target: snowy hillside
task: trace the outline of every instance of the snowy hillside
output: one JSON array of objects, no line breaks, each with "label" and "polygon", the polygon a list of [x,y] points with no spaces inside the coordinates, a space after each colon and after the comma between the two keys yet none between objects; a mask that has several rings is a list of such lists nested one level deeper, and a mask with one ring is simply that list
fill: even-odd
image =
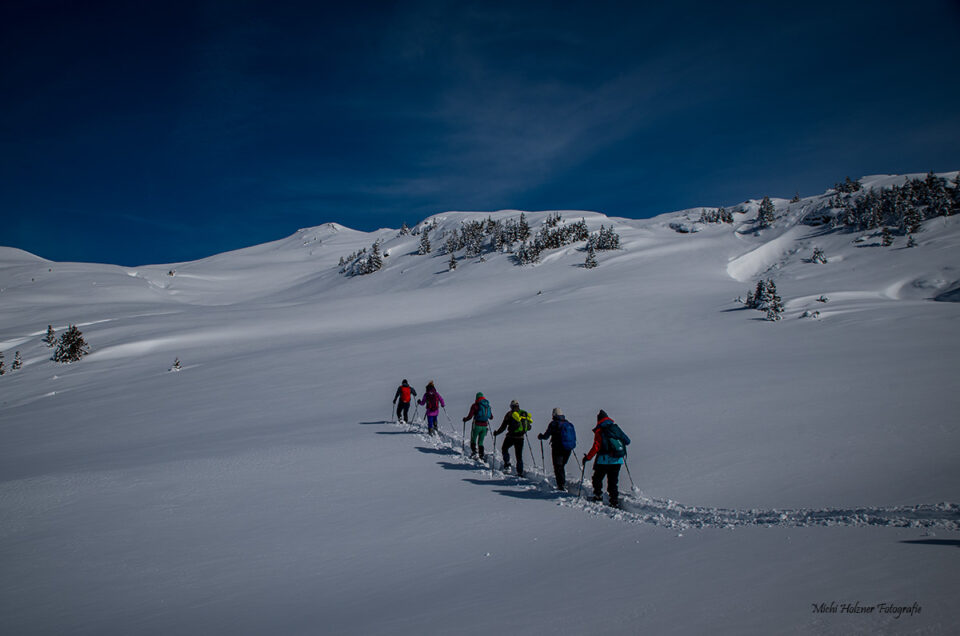
[{"label": "snowy hillside", "polygon": [[[520,222],[520,211],[439,213],[409,229],[360,232],[332,223],[300,230],[289,238],[192,262],[131,268],[47,261],[13,248],[0,248],[0,344],[6,371],[0,381],[0,633],[16,634],[88,633],[583,634],[951,633],[958,621],[956,569],[960,562],[960,480],[957,378],[959,305],[953,301],[960,286],[960,216],[936,215],[911,234],[895,230],[887,247],[880,227],[861,228],[865,192],[909,183],[906,177],[865,177],[860,192],[773,201],[773,221],[761,229],[759,198],[723,212],[702,207],[638,221],[576,211],[523,212],[532,234],[581,222],[591,236],[613,227],[621,248],[596,251],[597,268],[586,268],[586,240],[540,251],[537,264],[518,265],[519,241],[497,246],[499,232]],[[489,397],[498,423],[513,398],[534,415],[534,434],[544,430],[556,406],[577,426],[577,459],[588,450],[598,410],[603,409],[632,437],[621,511],[588,501],[591,467],[578,497],[580,470],[570,459],[567,493],[555,493],[548,447],[545,470],[535,435],[525,453],[526,479],[503,473],[499,448],[493,466],[462,457],[463,419],[477,390]],[[403,377],[419,392],[432,379],[446,401],[440,439],[394,422],[391,400]],[[50,324],[58,336],[78,325],[91,351],[77,363],[58,364],[43,339]],[[774,282],[785,309],[777,322],[739,303],[761,280]],[[455,270],[444,245],[471,224],[486,231],[479,243],[454,247]],[[383,268],[357,274],[376,243]],[[958,175],[940,175],[951,194]],[[432,251],[420,255],[424,230]]]}]

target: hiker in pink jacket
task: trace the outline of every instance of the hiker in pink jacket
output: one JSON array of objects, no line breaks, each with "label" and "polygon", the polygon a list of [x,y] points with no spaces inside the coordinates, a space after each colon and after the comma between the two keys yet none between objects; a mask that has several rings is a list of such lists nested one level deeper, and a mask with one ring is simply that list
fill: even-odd
[{"label": "hiker in pink jacket", "polygon": [[440,408],[445,407],[445,403],[442,397],[437,391],[432,380],[427,386],[424,396],[417,401],[419,405],[425,406],[428,426],[428,431],[430,435],[436,435],[438,431],[437,421]]}]

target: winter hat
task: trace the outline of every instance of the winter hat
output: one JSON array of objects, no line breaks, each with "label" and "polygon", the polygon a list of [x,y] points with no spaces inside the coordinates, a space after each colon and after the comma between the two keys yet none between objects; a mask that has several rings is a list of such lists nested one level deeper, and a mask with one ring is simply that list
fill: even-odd
[{"label": "winter hat", "polygon": [[607,419],[608,417],[607,413],[603,410],[601,409],[597,415],[597,420],[598,422],[604,419]]},{"label": "winter hat", "polygon": [[431,381],[429,383],[428,381],[427,387],[428,389],[432,388],[436,388],[434,387],[434,383],[435,382]]},{"label": "winter hat", "polygon": [[408,382],[407,379],[403,379],[402,381],[402,385],[404,386],[408,386]]},{"label": "winter hat", "polygon": [[476,399],[480,399],[480,398],[484,397],[482,392],[477,392],[476,396]]},{"label": "winter hat", "polygon": [[519,402],[515,399],[511,401],[510,406],[512,408],[519,408]]},{"label": "winter hat", "polygon": [[554,418],[563,417],[563,413],[561,409],[559,407],[555,407],[552,412],[552,415]]}]

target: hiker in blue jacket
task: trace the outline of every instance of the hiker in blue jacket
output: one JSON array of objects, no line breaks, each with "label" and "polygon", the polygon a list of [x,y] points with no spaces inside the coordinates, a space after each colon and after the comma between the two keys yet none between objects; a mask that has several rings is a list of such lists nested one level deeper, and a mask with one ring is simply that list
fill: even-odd
[{"label": "hiker in blue jacket", "polygon": [[576,444],[576,436],[574,427],[564,416],[562,410],[558,407],[552,410],[552,419],[545,432],[538,435],[539,440],[550,440],[552,458],[556,481],[557,490],[565,490],[566,482],[565,467]]}]

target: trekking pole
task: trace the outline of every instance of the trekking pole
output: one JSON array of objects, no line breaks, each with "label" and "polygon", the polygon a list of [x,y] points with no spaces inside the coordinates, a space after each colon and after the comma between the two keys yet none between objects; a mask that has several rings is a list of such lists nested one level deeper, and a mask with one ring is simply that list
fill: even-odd
[{"label": "trekking pole", "polygon": [[455,429],[449,414],[446,412],[445,407],[441,407],[445,416],[447,419],[452,432],[455,437]]},{"label": "trekking pole", "polygon": [[395,406],[393,403],[390,409],[390,422],[391,424],[395,423],[394,406]]},{"label": "trekking pole", "polygon": [[496,468],[496,462],[497,444],[496,435],[494,432],[493,437],[493,448],[491,454],[492,461],[491,465],[493,470],[497,469]]},{"label": "trekking pole", "polygon": [[577,498],[579,499],[581,495],[582,486],[585,472],[586,462],[586,460],[582,465],[581,472],[581,476],[578,488]]},{"label": "trekking pole", "polygon": [[462,440],[461,449],[462,455],[465,455],[465,433],[466,421],[463,422],[462,435]]},{"label": "trekking pole", "polygon": [[417,417],[419,410],[419,404],[417,404],[415,410],[413,421],[415,424],[417,421]]},{"label": "trekking pole", "polygon": [[632,478],[632,476],[630,472],[629,466],[627,462],[627,458],[625,455],[624,460],[624,465],[626,468],[628,476],[631,482],[632,489],[636,492],[636,487]]},{"label": "trekking pole", "polygon": [[533,463],[535,468],[537,468],[536,462],[535,461],[535,457],[532,446],[526,434],[526,432],[524,432],[524,439],[526,440],[529,451],[530,451],[531,459]]},{"label": "trekking pole", "polygon": [[544,474],[546,475],[545,463],[544,452],[544,448],[543,441],[541,438],[540,443],[541,453],[541,457],[543,468]]},{"label": "trekking pole", "polygon": [[573,455],[578,467],[580,467],[580,463],[576,453],[573,451],[571,451],[572,456]]}]

